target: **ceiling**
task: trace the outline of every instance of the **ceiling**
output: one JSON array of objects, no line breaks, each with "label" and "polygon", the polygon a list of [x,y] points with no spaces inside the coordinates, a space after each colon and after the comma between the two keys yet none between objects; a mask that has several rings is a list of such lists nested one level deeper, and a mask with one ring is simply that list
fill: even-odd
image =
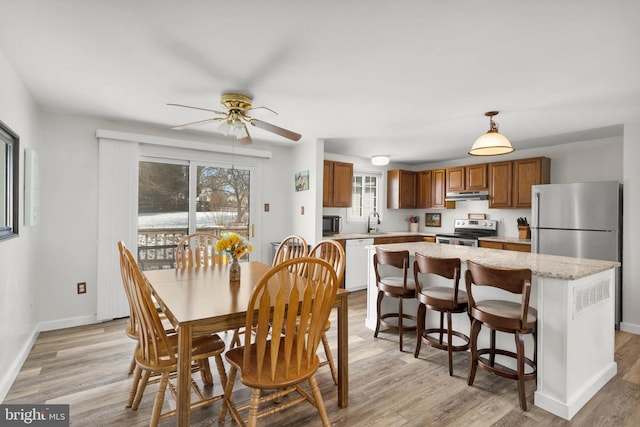
[{"label": "ceiling", "polygon": [[[333,0],[309,2],[290,0],[201,1],[137,0],[0,0],[0,48],[20,75],[39,106],[48,111],[138,123],[166,128],[211,117],[207,112],[168,106],[169,102],[220,110],[220,93],[236,90],[254,96],[254,106],[269,106],[280,115],[258,109],[260,119],[301,133],[303,140],[325,139],[325,151],[365,158],[375,154],[390,154],[392,161],[412,164],[466,157],[472,142],[490,127],[485,111],[500,110],[495,120],[517,150],[620,135],[623,123],[640,121],[640,4],[637,0],[493,1],[434,1]],[[292,142],[254,127],[250,129],[254,139],[286,144]],[[196,128],[197,133],[217,134],[216,124]]]}]

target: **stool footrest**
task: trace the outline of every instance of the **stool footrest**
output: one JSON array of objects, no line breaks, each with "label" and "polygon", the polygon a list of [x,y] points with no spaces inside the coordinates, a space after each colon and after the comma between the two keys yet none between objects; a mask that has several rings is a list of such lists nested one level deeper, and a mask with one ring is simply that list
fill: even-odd
[{"label": "stool footrest", "polygon": [[[493,350],[486,348],[488,349],[478,349],[478,366],[495,374],[502,377],[512,379],[518,379],[518,372],[502,365],[496,366],[496,364],[491,365],[490,361],[479,356],[486,355],[490,355]],[[531,372],[522,374],[525,380],[535,379],[537,372],[536,366],[532,360],[526,357],[524,359],[525,365],[529,366],[532,370]],[[510,351],[499,349],[495,349],[493,354],[509,357],[517,360],[517,354]]]},{"label": "stool footrest", "polygon": [[[402,329],[398,323],[391,323],[384,319],[400,319],[399,313],[387,313],[380,315],[380,323],[388,328],[396,330]],[[417,327],[416,325],[404,325],[403,323],[402,328],[403,331],[415,331]],[[415,316],[403,313],[402,318],[408,320],[412,320],[414,323],[417,320]]]},{"label": "stool footrest", "polygon": [[[431,346],[438,349],[444,350],[448,350],[448,344],[446,340],[447,338],[448,332],[446,329],[432,328],[423,331],[422,338],[422,342]],[[452,336],[456,336],[464,341],[464,344],[456,345],[451,346],[452,351],[464,351],[468,350],[470,345],[470,341],[469,337],[460,332],[456,331],[452,331]],[[431,336],[431,334],[442,334],[445,341],[441,342],[439,338]]]}]

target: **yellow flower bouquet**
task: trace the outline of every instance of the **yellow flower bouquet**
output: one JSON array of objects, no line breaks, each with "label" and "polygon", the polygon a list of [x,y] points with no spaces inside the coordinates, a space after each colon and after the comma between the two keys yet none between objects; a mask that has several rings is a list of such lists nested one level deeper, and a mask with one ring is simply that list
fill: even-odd
[{"label": "yellow flower bouquet", "polygon": [[246,238],[242,237],[236,233],[224,233],[222,238],[217,242],[216,246],[216,250],[220,252],[227,252],[233,259],[237,259],[248,253],[252,252],[253,247]]}]

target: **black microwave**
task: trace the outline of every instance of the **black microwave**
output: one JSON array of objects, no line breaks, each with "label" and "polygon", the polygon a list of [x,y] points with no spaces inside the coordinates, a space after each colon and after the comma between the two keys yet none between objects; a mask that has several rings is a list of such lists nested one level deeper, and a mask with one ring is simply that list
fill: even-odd
[{"label": "black microwave", "polygon": [[323,236],[328,236],[340,233],[341,217],[337,215],[323,215],[322,228],[322,232]]}]

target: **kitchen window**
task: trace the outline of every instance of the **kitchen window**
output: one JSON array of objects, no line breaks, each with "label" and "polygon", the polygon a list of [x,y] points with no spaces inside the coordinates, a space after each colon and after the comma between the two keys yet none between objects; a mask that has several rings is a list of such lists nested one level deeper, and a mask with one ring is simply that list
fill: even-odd
[{"label": "kitchen window", "polygon": [[367,173],[355,171],[353,176],[352,193],[352,207],[347,210],[347,222],[365,222],[371,213],[375,211],[381,213],[378,207],[379,193],[379,184],[382,176],[378,174]]}]

